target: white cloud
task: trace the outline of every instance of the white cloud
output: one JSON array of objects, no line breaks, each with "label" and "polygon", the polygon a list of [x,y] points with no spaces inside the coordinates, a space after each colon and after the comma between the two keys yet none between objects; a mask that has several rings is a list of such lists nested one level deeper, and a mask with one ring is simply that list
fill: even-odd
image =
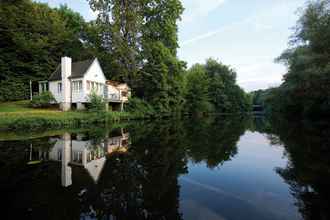
[{"label": "white cloud", "polygon": [[183,12],[182,20],[184,23],[187,22],[192,22],[192,21],[201,17],[205,16],[213,10],[217,8],[225,2],[225,0],[183,0],[182,2],[185,9],[184,14]]},{"label": "white cloud", "polygon": [[222,32],[226,30],[227,29],[229,28],[227,27],[223,27],[225,28],[220,28],[220,29],[208,32],[194,37],[190,39],[184,41],[179,45],[184,46],[185,46],[199,41],[213,36]]},{"label": "white cloud", "polygon": [[258,62],[247,65],[234,65],[238,71],[238,84],[243,87],[247,91],[252,91],[258,89],[265,89],[271,87],[277,86],[281,83],[283,74],[286,72],[286,68],[282,65],[276,64],[271,61],[273,60],[258,60]]},{"label": "white cloud", "polygon": [[261,80],[256,80],[252,81],[238,82],[239,85],[247,92],[249,92],[261,89],[266,89],[270,88],[277,87],[281,84],[281,81],[277,81]]},{"label": "white cloud", "polygon": [[179,45],[184,46],[185,46],[208,38],[226,31],[234,30],[235,28],[239,28],[239,26],[244,25],[248,25],[255,30],[260,32],[261,31],[268,31],[274,28],[273,27],[273,26],[265,22],[264,14],[257,14],[259,15],[252,16],[241,21],[236,22],[220,28],[194,37],[190,39],[184,41]]},{"label": "white cloud", "polygon": [[190,39],[186,40],[181,43],[180,42],[180,46],[185,46],[211,37],[221,33],[224,32],[229,31],[247,22],[249,20],[244,20],[244,21],[233,23],[229,25],[225,26],[215,30],[204,33],[200,35],[194,37]]}]

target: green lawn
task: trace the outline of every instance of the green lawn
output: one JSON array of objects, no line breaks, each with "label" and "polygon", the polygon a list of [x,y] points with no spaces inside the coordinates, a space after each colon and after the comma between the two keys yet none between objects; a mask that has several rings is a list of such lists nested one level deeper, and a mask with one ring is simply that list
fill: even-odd
[{"label": "green lawn", "polygon": [[[105,117],[101,115],[101,116],[96,113],[90,113],[86,111],[73,111],[63,112],[56,108],[50,109],[37,109],[29,107],[29,101],[24,101],[8,102],[4,103],[0,103],[0,130],[6,130],[16,124],[23,121],[25,127],[29,127],[29,123],[31,128],[37,127],[40,125],[36,122],[40,119],[44,121],[46,120],[50,125],[54,125],[55,128],[70,126],[73,122],[78,121],[80,124],[85,123],[90,123],[92,119],[97,122],[100,118],[101,119]],[[122,119],[128,119],[132,116],[128,113],[124,112],[108,112],[106,117],[112,121],[119,121]],[[20,125],[17,126],[20,127]]]},{"label": "green lawn", "polygon": [[23,100],[25,101],[8,102],[4,103],[0,103],[0,129],[3,129],[7,127],[18,119],[41,118],[49,120],[56,120],[58,121],[69,120],[77,118],[88,118],[88,112],[71,111],[67,112],[63,112],[58,109],[36,109],[29,106],[29,100]]},{"label": "green lawn", "polygon": [[0,103],[0,113],[18,112],[31,111],[36,111],[36,110],[29,107],[29,101],[27,100],[22,101],[10,102]]}]

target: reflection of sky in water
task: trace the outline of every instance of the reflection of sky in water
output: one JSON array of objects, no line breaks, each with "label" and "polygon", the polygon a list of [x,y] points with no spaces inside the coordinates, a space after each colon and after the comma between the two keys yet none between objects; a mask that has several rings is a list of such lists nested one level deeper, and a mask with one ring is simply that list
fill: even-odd
[{"label": "reflection of sky in water", "polygon": [[212,169],[207,168],[205,163],[194,164],[189,162],[189,174],[184,176],[180,177],[180,208],[183,213],[185,219],[199,220],[210,219],[220,220],[225,219],[258,219],[301,219],[297,214],[297,209],[294,205],[294,199],[290,194],[288,186],[279,175],[275,171],[275,167],[285,167],[287,163],[287,159],[283,156],[283,147],[275,146],[270,145],[269,140],[263,135],[259,133],[246,132],[240,139],[238,146],[238,153],[230,161],[226,161],[223,165]]}]

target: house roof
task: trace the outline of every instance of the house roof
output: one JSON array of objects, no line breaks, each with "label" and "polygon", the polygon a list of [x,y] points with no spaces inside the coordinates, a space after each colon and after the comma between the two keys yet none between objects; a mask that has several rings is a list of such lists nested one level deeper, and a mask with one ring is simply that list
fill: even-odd
[{"label": "house roof", "polygon": [[[95,59],[88,59],[90,60],[81,61],[72,63],[72,72],[70,77],[68,78],[79,78],[83,77]],[[51,75],[48,80],[51,81],[55,81],[60,80],[62,79],[61,72],[61,64],[59,64],[56,69]]]},{"label": "house roof", "polygon": [[108,85],[110,85],[116,88],[117,89],[130,90],[129,86],[125,83],[120,82],[111,80],[107,80],[106,83]]},{"label": "house roof", "polygon": [[117,81],[109,80],[107,80],[106,83],[107,85],[111,85],[116,87],[117,86],[121,84],[123,84]]}]

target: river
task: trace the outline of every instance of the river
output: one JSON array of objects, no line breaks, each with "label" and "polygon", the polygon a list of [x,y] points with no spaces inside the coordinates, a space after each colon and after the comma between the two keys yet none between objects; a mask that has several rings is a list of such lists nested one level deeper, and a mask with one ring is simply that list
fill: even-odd
[{"label": "river", "polygon": [[59,131],[25,132],[0,134],[0,189],[2,201],[2,219],[128,219],[237,220],[241,219],[270,220],[330,219],[330,205],[329,192],[330,166],[329,129],[277,121],[271,122],[261,117],[217,117],[147,121],[134,121],[119,126]]}]

